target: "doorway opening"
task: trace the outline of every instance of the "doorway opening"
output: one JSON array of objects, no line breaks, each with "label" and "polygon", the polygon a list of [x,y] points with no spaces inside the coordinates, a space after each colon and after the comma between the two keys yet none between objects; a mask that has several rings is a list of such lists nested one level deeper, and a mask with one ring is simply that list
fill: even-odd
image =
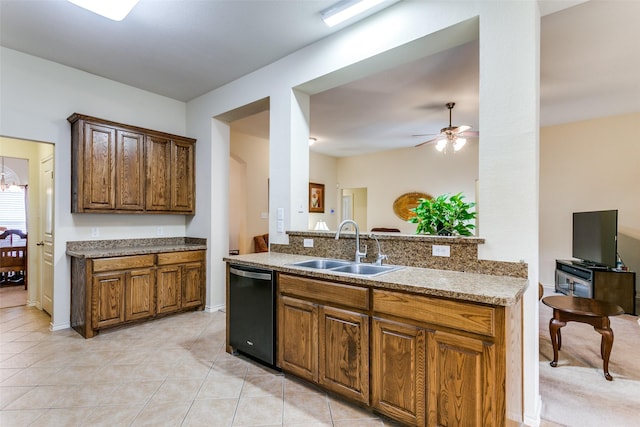
[{"label": "doorway opening", "polygon": [[269,121],[269,99],[266,98],[216,117],[229,123],[230,127],[229,190],[229,255],[268,251],[269,221],[269,170],[270,166]]},{"label": "doorway opening", "polygon": [[[27,305],[43,309],[50,315],[53,311],[53,208],[54,204],[53,183],[53,162],[54,144],[0,137],[0,166],[3,180],[0,180],[0,247],[2,261],[0,268],[0,308]],[[49,263],[44,260],[48,255]]]},{"label": "doorway opening", "polygon": [[[343,188],[341,192],[341,221],[349,219],[356,222],[361,230],[368,230],[367,219],[367,188]],[[352,230],[352,225],[346,225],[345,230]]]},{"label": "doorway opening", "polygon": [[22,182],[28,182],[28,166],[28,160],[17,158],[1,156],[0,177],[0,218],[0,308],[5,308],[26,305],[27,299],[28,276],[27,271],[28,255],[27,238],[28,234],[27,223],[27,207],[28,185]]}]

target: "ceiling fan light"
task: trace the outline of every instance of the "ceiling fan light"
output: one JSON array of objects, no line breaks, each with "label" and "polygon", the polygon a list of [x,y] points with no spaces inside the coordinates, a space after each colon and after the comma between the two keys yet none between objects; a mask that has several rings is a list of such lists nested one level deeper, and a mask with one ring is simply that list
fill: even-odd
[{"label": "ceiling fan light", "polygon": [[459,151],[466,143],[466,138],[457,138],[453,145],[454,151]]},{"label": "ceiling fan light", "polygon": [[447,144],[447,140],[445,139],[439,139],[436,144],[436,150],[439,150],[437,151],[442,152],[445,148]]}]

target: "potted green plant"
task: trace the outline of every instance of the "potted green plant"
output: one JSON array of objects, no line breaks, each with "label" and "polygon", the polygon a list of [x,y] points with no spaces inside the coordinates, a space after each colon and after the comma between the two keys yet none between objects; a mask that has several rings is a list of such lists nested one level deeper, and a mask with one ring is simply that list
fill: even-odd
[{"label": "potted green plant", "polygon": [[472,231],[476,226],[468,221],[476,219],[476,212],[469,210],[477,204],[473,202],[468,203],[464,201],[464,195],[459,193],[455,195],[444,194],[432,199],[420,199],[419,203],[415,208],[409,209],[417,215],[409,219],[409,222],[417,224],[416,234],[450,235],[473,236]]}]

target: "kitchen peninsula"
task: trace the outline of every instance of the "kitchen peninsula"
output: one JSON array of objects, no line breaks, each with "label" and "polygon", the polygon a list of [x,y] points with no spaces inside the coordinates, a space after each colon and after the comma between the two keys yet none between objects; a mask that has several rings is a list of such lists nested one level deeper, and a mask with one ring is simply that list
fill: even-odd
[{"label": "kitchen peninsula", "polygon": [[[527,287],[526,264],[506,262],[504,270],[513,275],[501,275],[462,271],[428,268],[411,265],[423,261],[393,262],[404,267],[379,275],[364,275],[341,273],[327,269],[301,267],[294,264],[325,257],[347,259],[337,247],[338,241],[323,241],[334,236],[329,233],[307,232],[290,232],[290,245],[273,245],[272,252],[226,257],[227,263],[270,269],[277,273],[276,351],[278,368],[408,425],[448,425],[503,426],[521,421],[522,381],[521,298]],[[483,239],[443,238],[428,236],[382,236],[381,243],[386,249],[405,244],[427,246],[444,243],[477,246]],[[316,239],[315,249],[300,249],[296,244],[296,236]],[[483,265],[463,255],[458,261],[469,269]],[[353,253],[353,240],[345,239],[348,253]],[[489,262],[490,270],[496,269],[500,263]],[[473,248],[462,251],[472,255]],[[333,249],[324,253],[322,248]],[[234,351],[228,344],[227,351]]]}]

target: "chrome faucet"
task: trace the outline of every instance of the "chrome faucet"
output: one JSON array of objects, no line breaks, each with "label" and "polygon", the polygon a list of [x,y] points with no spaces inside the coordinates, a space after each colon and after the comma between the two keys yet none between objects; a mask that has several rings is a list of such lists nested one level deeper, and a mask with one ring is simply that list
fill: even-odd
[{"label": "chrome faucet", "polygon": [[388,255],[384,254],[382,254],[381,249],[381,247],[376,235],[374,233],[370,233],[369,237],[374,239],[377,245],[378,253],[375,262],[376,265],[382,265],[383,261],[386,259],[388,259]]},{"label": "chrome faucet", "polygon": [[356,222],[352,220],[348,219],[341,222],[336,232],[335,239],[338,240],[340,236],[340,233],[343,227],[347,224],[352,224],[355,229],[356,238],[355,236],[356,242],[355,263],[361,263],[362,258],[366,257],[366,245],[364,252],[360,252],[360,235],[358,226]]}]

